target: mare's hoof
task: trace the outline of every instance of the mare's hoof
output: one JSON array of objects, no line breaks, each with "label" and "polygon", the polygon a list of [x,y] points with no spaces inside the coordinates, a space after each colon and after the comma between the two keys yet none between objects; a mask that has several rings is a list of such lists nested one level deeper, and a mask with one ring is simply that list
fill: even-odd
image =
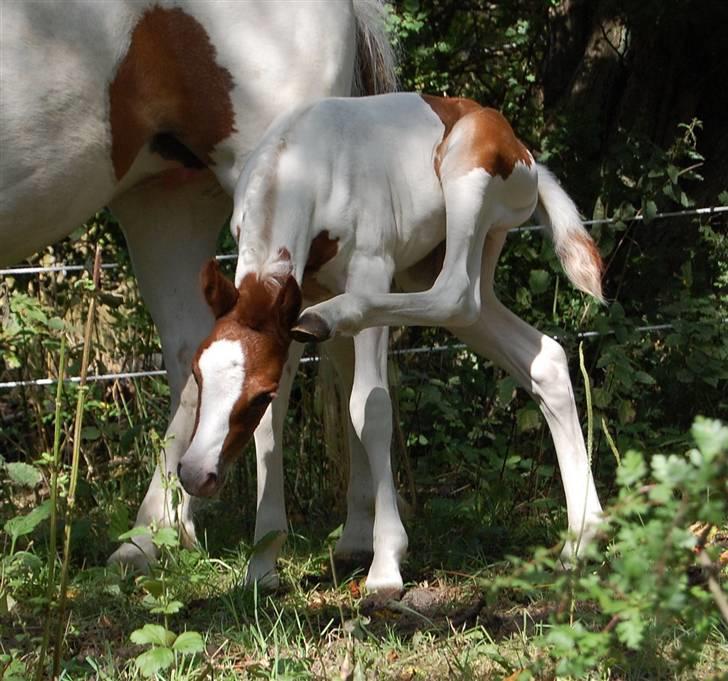
[{"label": "mare's hoof", "polygon": [[127,569],[135,573],[145,574],[149,573],[151,565],[156,563],[157,554],[154,546],[150,541],[149,545],[139,541],[140,538],[136,538],[136,543],[127,542],[121,545],[109,558],[107,562],[108,566],[118,565],[123,566]]}]

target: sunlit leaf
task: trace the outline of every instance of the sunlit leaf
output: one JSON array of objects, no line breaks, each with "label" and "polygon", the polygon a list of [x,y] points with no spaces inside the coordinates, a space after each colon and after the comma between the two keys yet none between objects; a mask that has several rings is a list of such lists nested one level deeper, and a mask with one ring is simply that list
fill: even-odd
[{"label": "sunlit leaf", "polygon": [[176,638],[175,634],[160,625],[147,623],[141,628],[133,631],[129,639],[134,643],[142,645],[167,646],[172,645]]},{"label": "sunlit leaf", "polygon": [[174,661],[174,654],[172,650],[166,647],[155,647],[138,656],[135,661],[137,667],[143,676],[150,677],[159,671],[168,668]]},{"label": "sunlit leaf", "polygon": [[37,468],[29,464],[22,462],[13,462],[6,464],[6,471],[11,481],[16,484],[26,487],[35,487],[42,479],[42,474]]},{"label": "sunlit leaf", "polygon": [[173,650],[183,654],[194,654],[202,652],[204,649],[204,643],[200,633],[193,631],[188,631],[180,634],[175,641],[173,645]]},{"label": "sunlit leaf", "polygon": [[10,519],[4,525],[4,531],[14,539],[29,534],[44,520],[50,516],[51,506],[50,500],[44,502],[29,513],[23,516],[18,516]]}]

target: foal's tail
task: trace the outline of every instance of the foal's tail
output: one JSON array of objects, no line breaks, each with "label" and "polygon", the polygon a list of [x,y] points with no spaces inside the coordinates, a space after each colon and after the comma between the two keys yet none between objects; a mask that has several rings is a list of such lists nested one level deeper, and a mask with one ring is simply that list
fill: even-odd
[{"label": "foal's tail", "polygon": [[384,0],[353,0],[353,8],[356,25],[356,51],[354,81],[351,94],[355,96],[372,95],[395,91],[397,87],[396,66],[396,56],[386,28],[386,17],[387,9]]},{"label": "foal's tail", "polygon": [[539,198],[536,210],[539,220],[545,224],[554,244],[555,251],[567,276],[577,288],[591,295],[601,302],[604,302],[601,282],[603,270],[603,263],[596,244],[584,227],[575,205],[569,196],[561,187],[554,175],[543,164],[537,164],[538,176],[538,190]]}]

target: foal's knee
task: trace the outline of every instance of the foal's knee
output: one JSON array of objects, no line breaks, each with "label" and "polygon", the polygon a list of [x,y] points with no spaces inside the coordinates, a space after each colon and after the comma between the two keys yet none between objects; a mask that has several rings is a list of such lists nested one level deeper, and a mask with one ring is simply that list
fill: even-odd
[{"label": "foal's knee", "polygon": [[435,287],[435,294],[439,301],[443,317],[442,325],[449,327],[466,327],[475,323],[480,315],[480,306],[476,298],[468,277],[453,277]]}]

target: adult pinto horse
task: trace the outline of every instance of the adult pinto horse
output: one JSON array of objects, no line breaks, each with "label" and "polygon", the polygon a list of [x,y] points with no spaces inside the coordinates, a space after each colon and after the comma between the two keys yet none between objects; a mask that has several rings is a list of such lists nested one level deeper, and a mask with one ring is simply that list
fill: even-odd
[{"label": "adult pinto horse", "polygon": [[[340,0],[333,2],[258,0],[239,2],[119,0],[113,3],[73,0],[64,2],[2,1],[0,8],[0,264],[14,263],[66,235],[106,204],[122,223],[141,292],[160,333],[171,392],[171,421],[165,435],[164,470],[157,469],[137,516],[136,525],[175,522],[161,475],[175,472],[193,431],[198,393],[189,372],[193,353],[215,321],[198,288],[200,267],[213,255],[219,228],[232,209],[230,198],[246,159],[276,114],[320,96],[376,93],[393,89],[393,58],[385,33],[381,0]],[[265,478],[269,462],[281,458],[282,415],[289,395],[281,394],[262,422],[256,439],[259,468],[259,498],[282,498],[282,480]],[[144,568],[156,550],[144,537],[121,546],[110,559]],[[187,494],[176,512],[186,540],[193,543],[195,535]],[[286,525],[284,517],[258,517],[255,539]],[[271,558],[264,556],[259,572],[268,573]],[[249,571],[257,577],[255,560]]]}]

